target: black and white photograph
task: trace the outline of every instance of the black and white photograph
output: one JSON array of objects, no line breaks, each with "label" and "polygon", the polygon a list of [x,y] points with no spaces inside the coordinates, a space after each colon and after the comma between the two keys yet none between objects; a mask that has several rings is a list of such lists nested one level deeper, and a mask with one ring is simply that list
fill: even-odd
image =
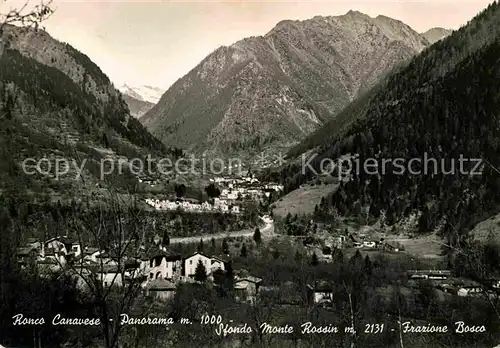
[{"label": "black and white photograph", "polygon": [[0,348],[500,348],[500,2],[490,0],[301,0],[0,0]]}]

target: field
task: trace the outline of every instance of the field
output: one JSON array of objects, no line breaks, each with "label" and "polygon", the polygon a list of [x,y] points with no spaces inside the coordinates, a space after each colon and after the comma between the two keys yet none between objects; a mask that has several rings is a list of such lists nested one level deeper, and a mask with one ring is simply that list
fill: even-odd
[{"label": "field", "polygon": [[284,217],[289,213],[292,215],[312,214],[316,205],[319,205],[322,197],[333,192],[338,188],[338,184],[323,184],[319,185],[305,185],[291,192],[283,197],[272,205],[274,215]]},{"label": "field", "polygon": [[400,237],[394,238],[388,238],[388,241],[398,242],[404,245],[405,251],[408,254],[416,256],[420,258],[431,259],[437,259],[441,258],[441,248],[443,241],[439,237],[434,234],[424,236],[420,236],[413,238]]}]

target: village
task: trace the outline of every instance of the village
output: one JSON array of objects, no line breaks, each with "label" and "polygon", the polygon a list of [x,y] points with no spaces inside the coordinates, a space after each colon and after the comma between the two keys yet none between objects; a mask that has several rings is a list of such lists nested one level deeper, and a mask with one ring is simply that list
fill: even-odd
[{"label": "village", "polygon": [[[266,284],[262,279],[250,274],[245,270],[232,270],[231,255],[211,255],[200,251],[183,255],[172,252],[166,243],[157,234],[149,247],[141,246],[139,255],[118,257],[118,252],[100,250],[93,247],[83,247],[79,242],[66,237],[52,238],[43,242],[35,239],[28,240],[25,246],[17,250],[18,263],[24,268],[35,268],[42,276],[57,273],[70,275],[75,281],[78,288],[83,291],[87,290],[89,280],[96,281],[105,288],[126,286],[132,282],[140,283],[143,295],[159,300],[168,300],[173,298],[179,285],[183,283],[207,282],[215,287],[221,286],[221,279],[229,275],[232,279],[231,284],[237,301],[253,304],[262,292],[288,293],[288,299],[280,299],[286,303],[294,303],[300,294],[290,295],[290,291],[294,286],[290,282],[281,284]],[[443,293],[461,297],[486,295],[492,298],[500,295],[500,279],[490,279],[488,286],[465,278],[454,278],[450,270],[407,270],[405,280],[408,288],[418,289],[421,282],[428,282],[434,289]],[[332,262],[332,250],[347,250],[353,248],[358,251],[366,251],[383,250],[388,252],[397,253],[402,251],[402,246],[391,242],[363,240],[355,236],[351,235],[331,239],[335,244],[328,243],[318,255],[319,262],[328,263]],[[319,279],[307,285],[308,301],[312,304],[328,307],[334,300],[334,284]],[[309,248],[311,253],[318,253],[314,248]]]},{"label": "village", "polygon": [[[227,270],[230,259],[227,255],[208,255],[201,252],[197,252],[184,256],[170,252],[157,236],[148,250],[143,247],[138,255],[133,257],[119,257],[111,251],[102,251],[93,247],[82,248],[81,244],[67,237],[58,237],[42,242],[36,239],[29,239],[25,246],[17,250],[18,264],[25,269],[35,269],[40,275],[47,276],[56,273],[68,274],[74,279],[78,288],[83,291],[88,290],[88,283],[96,280],[105,288],[126,286],[131,282],[139,282],[145,296],[150,296],[162,300],[169,299],[174,296],[177,286],[181,283],[192,283],[197,282],[197,272],[203,272],[203,278],[213,283],[216,276],[223,276]],[[233,283],[237,301],[254,302],[261,279],[247,274],[243,271],[235,270]]]},{"label": "village", "polygon": [[[328,263],[336,262],[334,256],[336,251],[342,251],[361,252],[365,255],[377,253],[396,256],[405,254],[405,247],[403,243],[393,240],[382,238],[376,239],[372,236],[356,233],[347,233],[334,236],[330,235],[321,237],[322,242],[318,244],[318,240],[310,236],[299,237],[302,239],[309,256],[317,257],[319,262]],[[405,273],[404,281],[407,287],[418,290],[422,283],[427,283],[440,293],[444,294],[448,294],[460,297],[477,297],[486,295],[490,298],[498,298],[500,295],[500,278],[496,278],[492,277],[487,280],[487,284],[482,284],[474,280],[464,277],[454,277],[451,270],[445,269],[408,269]],[[315,303],[325,303],[332,302],[332,284],[319,281],[313,290]]]},{"label": "village", "polygon": [[217,197],[213,197],[213,199],[202,202],[198,200],[190,198],[163,199],[151,198],[146,198],[145,202],[158,211],[181,211],[194,213],[211,212],[217,212],[238,214],[242,212],[241,206],[241,202],[246,199],[260,201],[270,196],[272,192],[279,192],[283,190],[283,186],[276,183],[260,183],[258,179],[250,175],[242,177],[218,177],[210,178],[210,183],[215,186],[218,193]]}]

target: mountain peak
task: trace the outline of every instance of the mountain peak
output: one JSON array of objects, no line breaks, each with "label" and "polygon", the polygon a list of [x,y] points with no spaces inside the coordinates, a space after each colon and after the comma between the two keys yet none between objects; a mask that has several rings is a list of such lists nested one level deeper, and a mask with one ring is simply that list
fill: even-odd
[{"label": "mountain peak", "polygon": [[350,16],[365,17],[369,17],[368,15],[361,12],[357,10],[350,10],[344,15],[346,16]]},{"label": "mountain peak", "polygon": [[382,76],[398,64],[412,57],[425,48],[428,42],[415,31],[399,22],[372,18],[358,11],[349,11],[346,15],[325,17],[318,16],[305,20],[283,20],[264,36],[243,39],[228,47],[220,47],[204,59],[189,73],[172,85],[157,105],[141,117],[141,122],[167,145],[173,145],[193,150],[214,150],[229,154],[259,152],[265,148],[272,151],[290,146],[332,118],[360,93],[376,84]]},{"label": "mountain peak", "polygon": [[432,44],[448,36],[452,33],[452,30],[443,28],[441,27],[434,27],[436,28],[432,28],[425,32],[421,34],[424,37]]},{"label": "mountain peak", "polygon": [[140,101],[143,101],[155,104],[159,101],[163,92],[165,92],[161,88],[148,85],[135,86],[131,86],[125,82],[119,89],[121,93],[129,96]]}]

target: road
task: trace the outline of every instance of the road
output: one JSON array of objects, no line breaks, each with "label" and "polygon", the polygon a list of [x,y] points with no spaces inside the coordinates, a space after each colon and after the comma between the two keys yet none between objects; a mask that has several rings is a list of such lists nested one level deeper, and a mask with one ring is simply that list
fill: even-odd
[{"label": "road", "polygon": [[[213,239],[220,239],[234,237],[252,237],[255,229],[246,229],[244,230],[237,231],[215,234],[209,234],[185,237],[170,237],[170,243],[185,243],[183,244],[197,243],[202,239],[205,241]],[[260,229],[262,238],[265,239],[272,238],[274,235],[274,222],[271,220],[267,220],[264,227]]]}]

